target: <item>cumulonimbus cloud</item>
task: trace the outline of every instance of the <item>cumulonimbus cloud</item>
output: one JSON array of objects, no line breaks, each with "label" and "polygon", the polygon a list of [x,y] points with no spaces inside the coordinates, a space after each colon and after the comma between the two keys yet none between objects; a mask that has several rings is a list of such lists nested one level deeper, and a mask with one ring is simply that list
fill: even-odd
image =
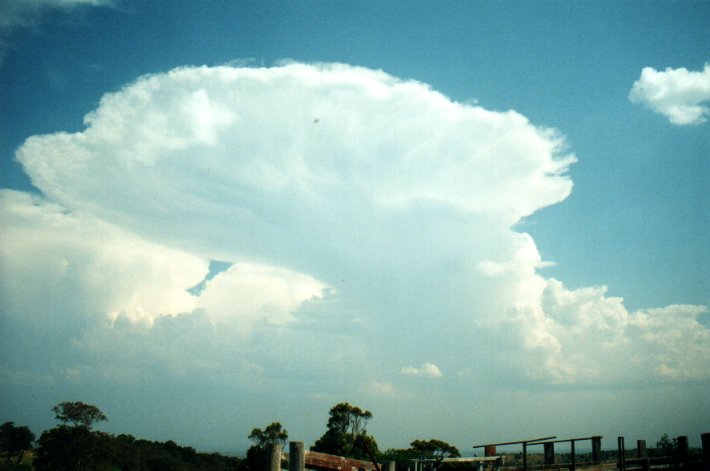
[{"label": "cumulonimbus cloud", "polygon": [[646,67],[642,70],[640,78],[635,82],[629,94],[629,98],[632,103],[645,105],[652,110],[667,117],[671,123],[678,125],[696,125],[706,122],[710,109],[708,105],[710,101],[710,64],[705,64],[703,71],[690,71],[685,68],[667,68],[663,71],[659,71],[651,67]]},{"label": "cumulonimbus cloud", "polygon": [[[707,351],[708,330],[697,321],[704,307],[680,306],[629,313],[620,299],[607,297],[604,288],[570,289],[537,273],[544,264],[531,236],[513,230],[514,223],[541,208],[564,201],[573,187],[566,171],[574,161],[558,131],[535,126],[516,111],[496,112],[452,101],[422,83],[397,79],[383,72],[337,64],[290,64],[271,68],[189,67],[144,77],[103,98],[98,108],[87,116],[85,131],[30,137],[17,152],[18,159],[44,198],[31,202],[16,193],[6,196],[7,211],[26,210],[27,216],[5,227],[3,239],[11,248],[27,244],[26,250],[1,253],[11,263],[2,278],[8,293],[16,290],[11,278],[16,270],[28,280],[71,246],[77,246],[75,260],[96,260],[118,246],[156,247],[147,274],[114,286],[109,281],[133,269],[133,257],[108,257],[108,265],[70,262],[47,286],[107,278],[102,290],[79,291],[78,299],[92,297],[90,315],[148,323],[180,314],[203,316],[223,331],[249,333],[234,356],[259,365],[281,348],[300,352],[299,364],[319,364],[326,360],[311,346],[329,343],[334,371],[358,369],[394,395],[397,385],[379,380],[413,373],[433,375],[484,365],[475,374],[484,376],[503,369],[527,380],[558,384],[648,380],[648,370],[659,380],[710,378],[710,367],[698,357],[686,357],[691,349]],[[50,257],[33,257],[32,243],[41,244],[51,224],[72,227],[85,219],[90,225],[67,232]],[[186,292],[205,278],[209,259],[233,263],[229,269],[206,282],[199,293]],[[26,282],[12,305],[20,310],[37,288]],[[396,370],[423,355],[436,355],[437,363]],[[50,287],[43,295],[64,302],[68,292]],[[634,370],[610,360],[620,355],[633,359]],[[668,340],[677,333],[687,340],[681,345]],[[159,302],[172,296],[175,305]]]}]

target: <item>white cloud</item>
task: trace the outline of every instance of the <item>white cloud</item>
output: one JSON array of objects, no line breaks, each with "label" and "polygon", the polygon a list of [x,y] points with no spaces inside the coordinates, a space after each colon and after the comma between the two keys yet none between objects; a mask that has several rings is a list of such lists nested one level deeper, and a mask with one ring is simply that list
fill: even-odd
[{"label": "white cloud", "polygon": [[665,71],[658,71],[651,67],[646,67],[642,70],[640,78],[634,84],[628,97],[632,103],[645,105],[654,111],[667,117],[671,123],[678,125],[695,125],[706,122],[710,109],[708,105],[710,98],[710,64],[705,64],[703,71],[689,71],[685,68],[672,69],[667,67]]},{"label": "white cloud", "polygon": [[294,320],[293,313],[303,303],[315,298],[320,298],[328,287],[308,276],[278,268],[241,263],[237,263],[208,282],[204,290],[197,301],[197,305],[205,310],[213,321],[228,321],[230,317],[238,318],[243,327],[262,320],[276,325],[283,325]]},{"label": "white cloud", "polygon": [[443,375],[439,367],[432,363],[426,362],[419,367],[415,367],[409,366],[401,368],[401,373],[405,375],[412,376],[419,376],[433,378],[439,378],[443,376]]},{"label": "white cloud", "polygon": [[57,204],[19,192],[4,190],[0,192],[0,264],[0,285],[2,312],[50,323],[61,322],[64,314],[106,318],[110,320],[123,315],[135,322],[152,322],[156,316],[176,314],[194,309],[194,298],[185,290],[200,281],[207,272],[207,260],[143,240],[93,216],[69,213]]},{"label": "white cloud", "polygon": [[[192,390],[177,379],[198,377],[216,390],[242,393],[252,414],[266,395],[286,390],[292,398],[340,398],[353,391],[380,398],[405,390],[406,376],[440,378],[447,371],[447,390],[470,391],[485,381],[521,389],[546,385],[674,382],[708,378],[708,329],[697,321],[704,308],[686,305],[631,312],[602,288],[570,289],[537,273],[544,263],[532,237],[511,229],[520,218],[564,199],[573,187],[565,172],[573,161],[557,132],[537,127],[515,111],[500,113],[453,101],[417,82],[399,80],[382,72],[341,65],[290,65],[272,68],[183,68],[143,78],[103,98],[97,110],[87,115],[85,131],[30,137],[16,155],[45,198],[5,190],[0,201],[0,322],[19,346],[33,341],[20,321],[51,330],[57,362],[46,362],[41,349],[32,375],[67,382],[66,372],[77,372],[74,381],[147,381],[174,394]],[[416,381],[442,409],[454,403],[438,381]],[[185,291],[204,280],[210,259],[230,262],[233,266],[206,282],[198,296]],[[23,377],[22,365],[3,365],[5,376]],[[436,363],[400,367],[421,358],[436,358]],[[53,329],[66,320],[79,324],[64,330]]]}]

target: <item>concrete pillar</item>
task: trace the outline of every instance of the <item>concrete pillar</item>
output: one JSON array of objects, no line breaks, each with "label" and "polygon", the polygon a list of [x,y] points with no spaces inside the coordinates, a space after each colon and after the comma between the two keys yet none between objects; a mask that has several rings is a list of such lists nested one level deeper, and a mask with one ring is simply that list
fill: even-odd
[{"label": "concrete pillar", "polygon": [[710,433],[702,433],[701,436],[703,456],[705,463],[710,464]]},{"label": "concrete pillar", "polygon": [[397,464],[393,461],[387,461],[383,463],[381,468],[382,470],[383,471],[395,471],[396,465]]},{"label": "concrete pillar", "polygon": [[281,455],[282,447],[280,443],[275,443],[271,445],[270,449],[269,466],[267,471],[280,471],[281,467]]},{"label": "concrete pillar", "polygon": [[554,464],[555,460],[555,458],[554,443],[544,443],[544,462],[545,466]]},{"label": "concrete pillar", "polygon": [[601,438],[603,437],[597,436],[593,436],[592,439],[592,461],[595,463],[601,463]]},{"label": "concrete pillar", "polygon": [[645,458],[648,456],[647,451],[646,441],[644,440],[637,440],[637,458]]},{"label": "concrete pillar", "polygon": [[304,442],[289,442],[289,471],[305,471],[305,461]]}]

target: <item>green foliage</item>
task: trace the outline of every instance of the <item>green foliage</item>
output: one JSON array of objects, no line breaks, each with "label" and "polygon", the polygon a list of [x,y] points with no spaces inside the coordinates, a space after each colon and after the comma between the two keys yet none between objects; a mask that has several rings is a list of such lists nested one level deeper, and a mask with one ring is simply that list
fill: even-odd
[{"label": "green foliage", "polygon": [[326,431],[310,450],[319,452],[365,460],[369,460],[371,456],[379,456],[379,450],[375,439],[364,431],[369,420],[373,417],[371,412],[359,408],[348,403],[340,403],[331,408]]},{"label": "green foliage", "polygon": [[429,459],[439,459],[449,457],[461,457],[460,453],[458,449],[444,441],[436,439],[432,439],[428,440],[414,440],[410,445],[412,451],[420,459],[428,458]]},{"label": "green foliage", "polygon": [[676,438],[671,439],[666,432],[660,439],[656,444],[656,454],[659,456],[675,456],[678,452],[678,439]]},{"label": "green foliage", "polygon": [[25,426],[16,427],[13,422],[6,422],[0,426],[0,452],[11,454],[17,454],[25,450],[31,449],[36,436],[31,432],[29,428]]},{"label": "green foliage", "polygon": [[410,448],[406,449],[389,449],[380,455],[380,461],[394,461],[396,464],[396,469],[408,469],[411,460],[420,459],[440,459],[448,457],[460,457],[459,451],[456,447],[449,444],[447,442],[436,439],[428,440],[415,440],[410,443]]},{"label": "green foliage", "polygon": [[95,406],[78,401],[74,402],[63,402],[58,404],[52,408],[56,419],[64,423],[70,423],[75,427],[83,427],[90,430],[95,422],[107,420],[106,416]]},{"label": "green foliage", "polygon": [[194,448],[181,446],[172,441],[160,442],[137,440],[128,434],[115,436],[101,432],[94,432],[82,426],[76,427],[61,425],[43,433],[38,442],[39,446],[36,451],[34,466],[37,471],[50,470],[66,471],[111,470],[160,471],[165,470],[203,471],[210,470],[222,471],[238,469],[239,459],[215,454],[197,453]]},{"label": "green foliage", "polygon": [[273,422],[263,430],[259,428],[254,428],[248,438],[254,443],[247,451],[246,459],[242,463],[242,469],[246,470],[261,471],[266,469],[270,455],[271,444],[278,444],[283,448],[288,438],[288,433],[279,422]]},{"label": "green foliage", "polygon": [[240,459],[223,456],[215,453],[211,454],[197,453],[194,448],[181,446],[172,441],[158,442],[138,440],[134,436],[122,434],[117,436],[90,430],[93,423],[107,419],[97,407],[79,402],[65,402],[59,404],[52,409],[56,416],[63,424],[42,433],[38,441],[38,447],[35,451],[34,469],[38,471],[51,470],[66,471],[104,471],[126,470],[137,471],[153,471],[172,470],[179,471],[238,470]]}]

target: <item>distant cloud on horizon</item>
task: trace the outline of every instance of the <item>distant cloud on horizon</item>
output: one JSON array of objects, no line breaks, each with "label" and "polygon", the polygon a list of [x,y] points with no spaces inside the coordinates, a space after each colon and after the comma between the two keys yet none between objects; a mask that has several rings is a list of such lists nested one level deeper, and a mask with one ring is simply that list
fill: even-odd
[{"label": "distant cloud on horizon", "polygon": [[710,111],[710,64],[705,64],[703,71],[690,71],[685,68],[667,68],[663,71],[659,71],[651,67],[646,67],[642,70],[640,78],[635,82],[629,94],[629,99],[632,103],[644,105],[654,111],[667,117],[672,124],[679,125],[697,125],[706,122]]}]

